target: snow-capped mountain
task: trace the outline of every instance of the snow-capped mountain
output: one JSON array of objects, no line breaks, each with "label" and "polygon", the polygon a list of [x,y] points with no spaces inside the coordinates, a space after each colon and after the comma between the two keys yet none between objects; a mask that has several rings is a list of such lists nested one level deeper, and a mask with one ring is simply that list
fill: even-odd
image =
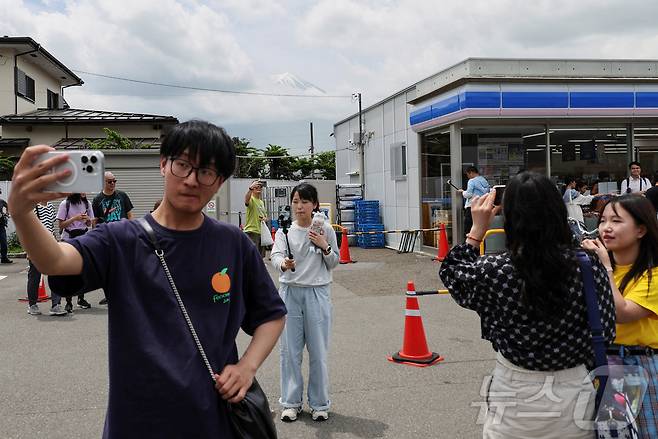
[{"label": "snow-capped mountain", "polygon": [[317,86],[309,82],[297,77],[289,72],[284,73],[273,76],[273,80],[276,85],[301,91],[308,92],[326,94],[326,92]]}]

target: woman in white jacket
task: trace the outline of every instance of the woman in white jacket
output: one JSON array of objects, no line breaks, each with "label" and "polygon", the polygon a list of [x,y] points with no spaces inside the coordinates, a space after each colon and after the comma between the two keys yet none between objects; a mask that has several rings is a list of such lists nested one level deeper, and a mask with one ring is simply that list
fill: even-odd
[{"label": "woman in white jacket", "polygon": [[[309,378],[307,396],[313,420],[323,421],[328,419],[330,405],[327,357],[332,317],[332,307],[330,297],[331,272],[338,264],[337,242],[335,233],[328,220],[312,228],[314,212],[318,211],[319,203],[316,188],[304,182],[293,188],[291,197],[292,211],[296,217],[286,236],[281,227],[277,232],[271,256],[272,265],[279,271],[280,294],[285,303],[288,312],[286,324],[280,340],[281,395],[280,402],[282,408],[281,421],[294,422],[302,409],[304,384],[301,367],[304,345],[306,345],[309,355]],[[287,239],[293,258],[288,258]]]}]

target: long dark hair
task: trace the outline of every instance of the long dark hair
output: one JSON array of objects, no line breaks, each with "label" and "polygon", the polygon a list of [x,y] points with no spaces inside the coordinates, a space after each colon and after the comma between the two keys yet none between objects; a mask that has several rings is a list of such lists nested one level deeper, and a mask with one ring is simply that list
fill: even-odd
[{"label": "long dark hair", "polygon": [[66,199],[69,203],[69,205],[83,204],[88,205],[88,202],[86,197],[83,199],[80,193],[71,193]]},{"label": "long dark hair", "polygon": [[[652,270],[658,263],[658,222],[653,204],[645,197],[632,194],[628,194],[611,200],[604,206],[603,210],[610,206],[614,213],[618,215],[618,208],[624,209],[633,219],[637,226],[644,226],[646,229],[646,233],[640,240],[640,247],[637,259],[633,263],[631,268],[622,279],[619,286],[619,290],[623,293],[625,289],[632,280],[637,280],[647,271],[649,288],[651,281]],[[616,264],[613,253],[609,252],[613,268]]]},{"label": "long dark hair", "polygon": [[514,177],[508,184],[505,190],[503,202],[504,226],[506,237],[506,244],[512,263],[516,269],[522,282],[522,300],[534,315],[551,319],[560,315],[559,311],[566,306],[570,276],[575,270],[576,263],[572,252],[566,251],[574,247],[572,234],[568,224],[566,207],[555,185],[546,177],[533,172],[523,172]]}]

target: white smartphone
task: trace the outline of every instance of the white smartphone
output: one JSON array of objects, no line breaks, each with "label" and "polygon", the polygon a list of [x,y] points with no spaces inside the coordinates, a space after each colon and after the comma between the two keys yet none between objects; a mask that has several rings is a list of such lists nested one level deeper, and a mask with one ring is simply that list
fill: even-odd
[{"label": "white smartphone", "polygon": [[44,192],[85,193],[95,193],[99,192],[103,189],[105,166],[103,152],[96,150],[71,150],[69,151],[50,151],[41,155],[35,160],[35,164],[42,162],[50,158],[65,154],[69,156],[68,161],[55,167],[50,169],[47,173],[59,172],[67,169],[71,171],[69,177],[51,184],[44,189]]}]

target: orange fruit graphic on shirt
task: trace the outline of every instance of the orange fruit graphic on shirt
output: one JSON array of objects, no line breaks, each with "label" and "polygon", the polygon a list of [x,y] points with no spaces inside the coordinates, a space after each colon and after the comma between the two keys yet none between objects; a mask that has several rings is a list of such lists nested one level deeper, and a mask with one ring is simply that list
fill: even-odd
[{"label": "orange fruit graphic on shirt", "polygon": [[214,274],[211,280],[212,288],[218,293],[224,293],[229,291],[231,286],[231,282],[230,278],[226,273],[228,266],[222,270]]}]

